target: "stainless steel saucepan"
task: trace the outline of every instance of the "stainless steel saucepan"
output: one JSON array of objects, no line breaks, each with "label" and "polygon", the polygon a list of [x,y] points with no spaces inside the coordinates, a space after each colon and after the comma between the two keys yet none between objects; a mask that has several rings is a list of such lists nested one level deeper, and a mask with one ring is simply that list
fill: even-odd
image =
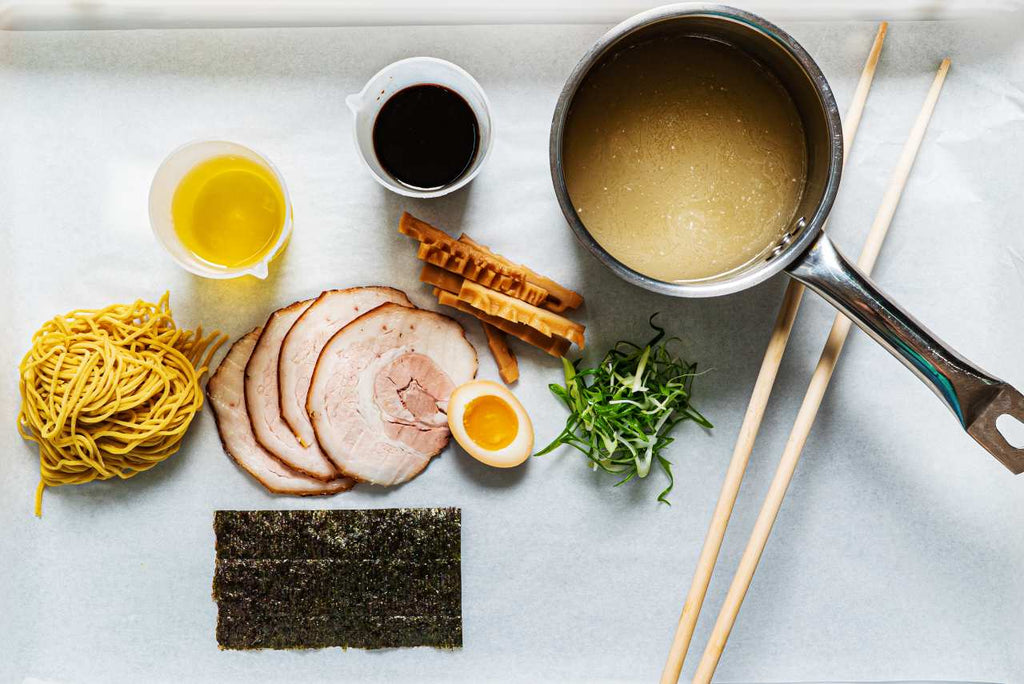
[{"label": "stainless steel saucepan", "polygon": [[[786,32],[754,14],[725,6],[687,3],[662,7],[632,17],[603,36],[578,63],[566,83],[555,108],[550,139],[550,166],[557,199],[576,237],[608,268],[623,279],[650,290],[678,297],[713,297],[752,287],[783,270],[825,298],[912,370],[927,385],[948,405],[967,433],[1014,473],[1024,472],[1024,449],[1011,446],[996,427],[996,419],[1006,413],[1024,422],[1024,396],[1010,385],[989,375],[956,353],[887,297],[839,252],[822,230],[839,188],[843,155],[841,120],[834,97],[825,77],[807,52]],[[744,51],[776,75],[789,92],[802,119],[808,153],[806,187],[791,227],[765,258],[728,274],[697,282],[676,283],[652,279],[620,263],[595,240],[578,215],[569,196],[563,170],[563,140],[566,123],[578,87],[602,60],[622,49],[658,37],[696,34],[724,41]]]}]

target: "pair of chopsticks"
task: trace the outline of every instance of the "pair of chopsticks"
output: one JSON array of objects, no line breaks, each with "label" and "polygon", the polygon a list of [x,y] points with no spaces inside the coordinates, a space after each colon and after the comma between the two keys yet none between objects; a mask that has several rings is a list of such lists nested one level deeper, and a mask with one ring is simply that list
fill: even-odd
[{"label": "pair of chopsticks", "polygon": [[[788,286],[770,338],[696,568],[661,679],[662,684],[677,682],[699,615],[743,477],[792,329],[805,287],[792,279]],[[788,439],[774,477],[695,674],[693,682],[703,684],[710,682],[722,654],[784,498],[852,323],[841,314],[837,314]],[[870,274],[896,210],[950,65],[946,58],[939,67],[925,101],[911,130],[889,182],[857,263],[860,269]],[[879,27],[849,108],[844,127],[844,166],[858,128],[872,83],[887,30],[887,23],[883,22]]]}]

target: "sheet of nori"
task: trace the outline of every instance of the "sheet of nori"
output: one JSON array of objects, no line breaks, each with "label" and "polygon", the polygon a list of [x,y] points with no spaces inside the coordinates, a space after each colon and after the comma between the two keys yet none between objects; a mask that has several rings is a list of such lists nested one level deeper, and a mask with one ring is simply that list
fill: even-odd
[{"label": "sheet of nori", "polygon": [[456,508],[257,511],[215,511],[216,555],[213,595],[218,605],[217,641],[223,649],[289,649],[333,647],[376,648],[422,646],[462,648],[461,582],[461,511]]}]

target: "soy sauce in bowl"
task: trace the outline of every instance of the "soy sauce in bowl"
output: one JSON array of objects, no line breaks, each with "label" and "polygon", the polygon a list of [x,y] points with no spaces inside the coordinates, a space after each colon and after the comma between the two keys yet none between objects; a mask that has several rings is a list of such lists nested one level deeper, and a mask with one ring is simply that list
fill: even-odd
[{"label": "soy sauce in bowl", "polygon": [[372,135],[374,152],[382,168],[401,184],[419,190],[441,189],[454,183],[472,166],[480,144],[479,124],[471,106],[460,94],[444,86],[433,84],[419,84],[399,90],[387,100],[376,116]]}]

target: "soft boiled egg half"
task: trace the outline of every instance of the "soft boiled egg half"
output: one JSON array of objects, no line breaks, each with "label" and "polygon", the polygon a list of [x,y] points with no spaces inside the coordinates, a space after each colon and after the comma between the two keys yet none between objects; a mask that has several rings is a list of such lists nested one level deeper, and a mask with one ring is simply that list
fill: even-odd
[{"label": "soft boiled egg half", "polygon": [[449,399],[447,417],[451,433],[462,448],[474,458],[492,467],[507,468],[518,466],[532,454],[534,436],[531,420],[522,405],[508,389],[496,382],[485,380],[474,380],[461,385],[454,390]]}]

